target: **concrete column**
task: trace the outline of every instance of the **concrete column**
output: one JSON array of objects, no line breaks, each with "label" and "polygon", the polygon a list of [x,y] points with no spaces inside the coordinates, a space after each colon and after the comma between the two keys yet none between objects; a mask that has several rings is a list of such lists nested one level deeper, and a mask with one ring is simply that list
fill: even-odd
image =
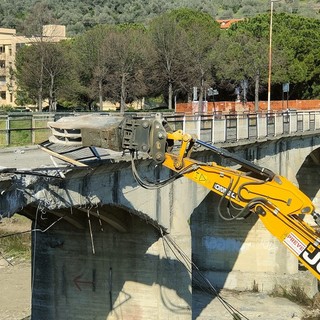
[{"label": "concrete column", "polygon": [[[33,281],[32,320],[49,319],[139,319],[191,319],[191,301],[190,276],[182,263],[178,261],[161,238],[158,230],[150,224],[135,216],[128,213],[125,218],[129,230],[122,234],[95,216],[88,218],[86,212],[78,213],[78,217],[83,225],[83,229],[77,229],[62,220],[46,232],[40,232],[34,233],[33,242]],[[179,236],[172,236],[179,242]],[[185,234],[184,238],[189,239]]]}]

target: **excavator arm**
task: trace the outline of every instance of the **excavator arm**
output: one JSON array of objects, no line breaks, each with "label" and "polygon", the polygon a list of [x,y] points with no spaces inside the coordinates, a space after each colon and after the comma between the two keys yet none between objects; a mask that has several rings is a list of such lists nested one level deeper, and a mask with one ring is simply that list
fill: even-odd
[{"label": "excavator arm", "polygon": [[[148,153],[155,162],[164,166],[175,172],[177,176],[183,176],[207,188],[220,196],[218,211],[221,218],[227,220],[245,219],[251,214],[256,214],[270,233],[277,237],[316,278],[320,280],[320,237],[316,229],[320,223],[320,217],[315,211],[311,200],[294,185],[285,178],[274,173],[268,169],[256,165],[229,152],[184,133],[180,130],[172,131],[165,119],[159,113],[154,117],[126,117],[120,122],[110,128],[81,128],[81,146],[92,146],[110,149],[117,151],[129,151],[133,156],[140,152]],[[224,158],[231,160],[237,168],[221,166],[214,162],[204,163],[191,158],[191,153],[195,146],[206,149]],[[311,215],[314,219],[316,227],[312,226],[302,220],[303,215]],[[57,139],[53,137],[54,142],[62,143],[61,134]],[[51,127],[54,133],[58,124],[52,122]]]}]

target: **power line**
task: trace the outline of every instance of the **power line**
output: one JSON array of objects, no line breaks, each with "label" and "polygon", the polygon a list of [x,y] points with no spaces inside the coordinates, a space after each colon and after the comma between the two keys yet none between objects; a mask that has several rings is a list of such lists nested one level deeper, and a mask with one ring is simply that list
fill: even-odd
[{"label": "power line", "polygon": [[[175,256],[185,267],[192,278],[192,280],[199,288],[199,289],[207,294],[212,295],[217,298],[222,305],[229,313],[233,318],[235,320],[242,320],[240,319],[250,320],[238,310],[229,303],[221,296],[216,288],[212,284],[204,275],[192,260],[188,256],[177,244],[169,235],[164,235],[160,230],[162,237],[163,241],[164,241]],[[206,286],[203,285],[203,282],[208,285]],[[166,251],[164,245],[164,249],[166,253]]]}]

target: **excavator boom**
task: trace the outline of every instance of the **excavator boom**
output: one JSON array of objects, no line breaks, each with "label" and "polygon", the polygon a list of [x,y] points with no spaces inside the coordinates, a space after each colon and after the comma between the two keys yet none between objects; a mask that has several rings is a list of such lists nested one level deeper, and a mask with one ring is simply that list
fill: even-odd
[{"label": "excavator boom", "polygon": [[[161,164],[180,175],[187,178],[201,185],[217,194],[221,197],[218,207],[219,216],[225,220],[245,219],[252,214],[256,214],[271,234],[278,238],[315,277],[320,280],[320,238],[315,227],[305,223],[301,217],[305,215],[311,215],[314,219],[315,225],[319,225],[319,216],[315,211],[311,200],[294,185],[285,178],[276,174],[270,170],[259,166],[235,155],[226,150],[204,142],[179,130],[173,132],[165,119],[160,114],[150,117],[126,117],[122,119],[118,118],[110,124],[100,127],[83,125],[79,130],[79,134],[75,139],[77,143],[83,146],[92,146],[106,148],[118,151],[129,151],[133,156],[140,152],[147,153],[157,164]],[[214,162],[204,163],[191,158],[191,153],[195,145],[209,150],[219,156],[233,161],[239,168],[221,166]],[[50,139],[56,143],[68,144],[71,140],[62,134],[60,121],[50,124],[54,135]],[[136,178],[141,179],[135,174]]]}]

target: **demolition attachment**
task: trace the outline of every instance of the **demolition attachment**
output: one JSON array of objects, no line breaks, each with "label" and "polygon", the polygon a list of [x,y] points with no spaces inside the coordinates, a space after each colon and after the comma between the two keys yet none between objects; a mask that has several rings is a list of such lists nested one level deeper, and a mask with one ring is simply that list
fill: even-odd
[{"label": "demolition attachment", "polygon": [[144,118],[140,119],[130,118],[125,118],[120,124],[119,128],[121,140],[121,146],[122,150],[128,150],[132,152],[136,152],[140,151],[148,153],[157,163],[161,163],[165,160],[165,156],[167,141],[167,133],[164,127],[165,123],[164,119],[160,115],[156,115],[156,117],[152,118]]},{"label": "demolition attachment", "polygon": [[159,113],[151,117],[137,117],[133,116],[123,117],[97,116],[87,115],[74,118],[63,118],[55,122],[51,122],[48,124],[52,131],[52,135],[49,140],[53,143],[71,146],[96,147],[118,151],[143,152],[147,153],[158,163],[162,163],[165,158],[165,153],[168,145],[173,145],[173,141],[167,138],[167,131],[170,132],[171,130],[166,121]]}]

